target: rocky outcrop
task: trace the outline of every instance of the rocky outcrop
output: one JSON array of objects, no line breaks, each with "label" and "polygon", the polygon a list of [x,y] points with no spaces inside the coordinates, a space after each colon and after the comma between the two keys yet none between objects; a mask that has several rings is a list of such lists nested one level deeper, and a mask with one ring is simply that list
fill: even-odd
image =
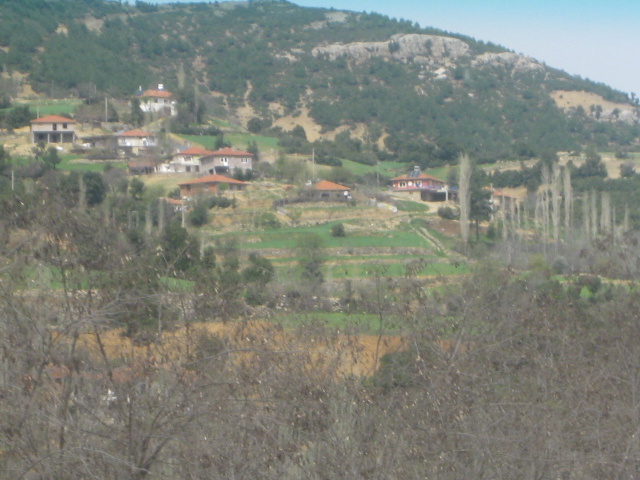
[{"label": "rocky outcrop", "polygon": [[637,110],[632,108],[624,109],[617,109],[603,110],[599,117],[599,120],[604,121],[615,122],[619,122],[631,125],[638,123],[639,119]]},{"label": "rocky outcrop", "polygon": [[[342,57],[359,63],[375,57],[391,59],[403,62],[411,61],[425,66],[435,74],[437,79],[448,78],[448,69],[454,65],[456,59],[469,56],[469,45],[465,42],[455,38],[443,36],[418,34],[398,34],[391,37],[388,41],[370,42],[358,42],[347,44],[338,44],[319,46],[312,49],[312,55],[317,56],[324,56],[331,60]],[[544,70],[544,65],[530,57],[510,52],[486,53],[472,58],[471,67],[494,66],[507,66],[516,71]]]},{"label": "rocky outcrop", "polygon": [[375,57],[390,58],[406,62],[410,58],[419,63],[429,63],[435,61],[442,61],[446,59],[454,59],[466,55],[470,46],[461,40],[449,37],[419,34],[398,34],[391,37],[389,41],[373,42],[359,42],[347,44],[338,44],[316,47],[311,51],[314,56],[322,55],[332,60],[343,57],[359,62]]},{"label": "rocky outcrop", "polygon": [[536,60],[530,57],[510,52],[504,52],[500,53],[487,53],[477,56],[471,63],[472,66],[480,66],[484,65],[499,66],[510,66],[516,71],[522,71],[543,70],[544,66]]}]

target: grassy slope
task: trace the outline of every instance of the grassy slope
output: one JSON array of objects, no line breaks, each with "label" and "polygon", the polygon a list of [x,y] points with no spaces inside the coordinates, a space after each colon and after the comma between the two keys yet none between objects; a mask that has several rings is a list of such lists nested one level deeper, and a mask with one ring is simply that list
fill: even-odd
[{"label": "grassy slope", "polygon": [[22,105],[27,105],[34,114],[38,114],[41,116],[53,114],[56,115],[68,115],[72,113],[79,104],[83,103],[79,100],[37,100],[35,101],[29,101],[19,104]]}]

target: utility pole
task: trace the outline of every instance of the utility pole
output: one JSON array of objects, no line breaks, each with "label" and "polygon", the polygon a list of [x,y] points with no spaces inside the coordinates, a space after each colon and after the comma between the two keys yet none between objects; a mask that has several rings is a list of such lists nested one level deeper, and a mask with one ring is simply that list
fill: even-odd
[{"label": "utility pole", "polygon": [[315,158],[315,150],[313,147],[312,152],[312,182],[315,182],[316,177]]},{"label": "utility pole", "polygon": [[106,96],[105,97],[105,125],[108,121],[108,100]]}]

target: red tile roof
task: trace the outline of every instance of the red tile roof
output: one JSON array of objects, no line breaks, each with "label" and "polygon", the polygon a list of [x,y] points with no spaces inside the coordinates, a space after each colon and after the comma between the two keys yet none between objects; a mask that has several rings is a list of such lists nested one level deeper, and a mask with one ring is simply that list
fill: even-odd
[{"label": "red tile roof", "polygon": [[140,96],[141,97],[147,97],[166,98],[170,98],[173,96],[172,93],[167,90],[149,89],[143,92]]},{"label": "red tile roof", "polygon": [[397,180],[434,180],[440,182],[445,183],[444,181],[436,177],[428,175],[424,173],[420,173],[420,175],[415,176],[411,176],[408,174],[403,175],[393,178],[392,177],[392,181]]},{"label": "red tile roof", "polygon": [[351,190],[350,188],[345,186],[334,183],[326,180],[322,180],[313,185],[311,189],[318,190],[343,191],[347,190],[347,191]]},{"label": "red tile roof", "polygon": [[128,167],[131,168],[150,168],[155,167],[159,164],[155,161],[151,160],[135,160],[127,163]]},{"label": "red tile roof", "polygon": [[206,156],[211,155],[215,152],[198,147],[191,147],[174,154],[175,155],[197,155]]},{"label": "red tile roof", "polygon": [[248,152],[237,150],[230,148],[226,147],[215,151],[211,153],[211,155],[220,156],[240,156],[244,157],[249,156],[253,157],[253,154]]},{"label": "red tile roof", "polygon": [[213,174],[194,179],[189,181],[177,184],[180,186],[184,185],[205,184],[221,183],[236,184],[246,185],[248,183],[241,181],[232,178],[217,174]]},{"label": "red tile roof", "polygon": [[56,115],[46,115],[36,119],[32,120],[31,123],[74,123],[76,122],[72,119]]},{"label": "red tile roof", "polygon": [[130,130],[119,134],[116,136],[123,137],[143,137],[156,136],[153,134],[137,129],[133,130]]},{"label": "red tile roof", "polygon": [[485,187],[485,189],[490,190],[493,197],[498,197],[513,198],[509,195],[507,195],[497,189],[489,187]]}]

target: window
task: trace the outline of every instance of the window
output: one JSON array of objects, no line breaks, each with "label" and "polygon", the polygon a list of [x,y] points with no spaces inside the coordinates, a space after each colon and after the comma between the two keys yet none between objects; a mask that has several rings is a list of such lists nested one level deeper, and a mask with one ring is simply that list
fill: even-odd
[{"label": "window", "polygon": [[221,158],[220,161],[221,163],[226,165],[227,163],[228,165],[228,158]]},{"label": "window", "polygon": [[399,186],[403,188],[406,187],[406,182],[401,182],[400,181]]},{"label": "window", "polygon": [[63,123],[62,126],[63,129],[67,129],[67,123]]},{"label": "window", "polygon": [[52,128],[55,132],[57,129],[57,124],[54,123],[52,127],[54,128]]},{"label": "window", "polygon": [[248,159],[246,158],[242,158],[241,162],[245,164],[248,163]]},{"label": "window", "polygon": [[416,187],[420,187],[422,186],[422,182],[420,181],[416,181],[415,184]]}]

